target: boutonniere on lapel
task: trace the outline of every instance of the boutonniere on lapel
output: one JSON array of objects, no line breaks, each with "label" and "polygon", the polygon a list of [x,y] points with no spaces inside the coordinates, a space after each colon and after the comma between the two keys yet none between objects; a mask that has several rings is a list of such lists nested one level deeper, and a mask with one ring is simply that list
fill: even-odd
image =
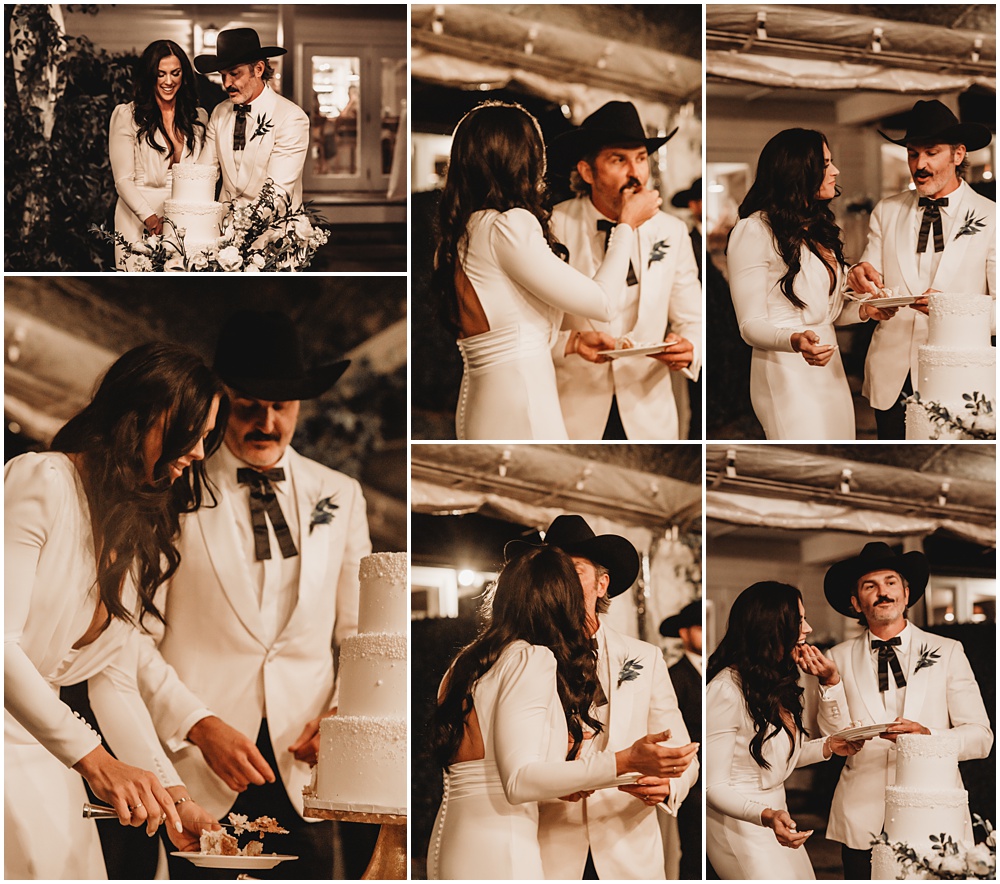
[{"label": "boutonniere on lapel", "polygon": [[318,501],[311,514],[309,530],[310,535],[317,525],[323,525],[330,524],[334,519],[336,510],[339,508],[337,504],[333,503],[333,496],[322,499]]},{"label": "boutonniere on lapel", "polygon": [[643,666],[639,663],[637,658],[633,658],[625,661],[618,675],[617,686],[619,689],[624,682],[638,679]]},{"label": "boutonniere on lapel", "polygon": [[922,644],[919,650],[918,660],[915,667],[914,672],[919,672],[921,669],[933,666],[940,659],[939,648],[929,649],[928,644]]},{"label": "boutonniere on lapel", "polygon": [[262,114],[259,114],[256,119],[256,127],[249,141],[254,141],[257,137],[262,137],[268,133],[274,126],[273,121]]},{"label": "boutonniere on lapel", "polygon": [[666,240],[661,240],[653,243],[648,260],[647,269],[649,269],[653,263],[664,259],[670,246]]},{"label": "boutonniere on lapel", "polygon": [[974,211],[970,209],[966,214],[963,224],[954,237],[955,241],[961,236],[969,236],[977,234],[986,226],[985,220],[982,216],[978,218],[974,216]]}]

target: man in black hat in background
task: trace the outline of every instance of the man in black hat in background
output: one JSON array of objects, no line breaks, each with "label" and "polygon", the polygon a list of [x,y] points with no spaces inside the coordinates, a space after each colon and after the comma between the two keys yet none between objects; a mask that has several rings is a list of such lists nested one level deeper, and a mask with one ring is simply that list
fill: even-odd
[{"label": "man in black hat in background", "polygon": [[[826,574],[824,589],[827,600],[835,610],[867,627],[861,635],[832,647],[828,659],[810,645],[797,646],[794,656],[800,667],[820,680],[819,727],[825,737],[855,725],[889,724],[877,739],[869,739],[861,751],[847,759],[835,792],[826,837],[841,842],[845,880],[871,878],[871,838],[883,830],[886,786],[894,783],[897,737],[901,734],[951,734],[960,741],[959,760],[987,757],[994,740],[981,693],[961,643],[920,629],[907,621],[906,610],[924,594],[930,570],[923,552],[898,554],[883,542],[871,542],[858,555],[833,564]],[[846,699],[851,721],[843,721],[839,707]]]},{"label": "man in black hat in background", "polygon": [[[180,541],[181,565],[157,601],[169,626],[157,637],[160,652],[205,707],[181,708],[147,689],[142,694],[173,761],[196,801],[221,821],[231,812],[275,817],[291,834],[271,836],[267,851],[301,857],[278,866],[265,876],[328,880],[333,874],[332,823],[304,820],[302,790],[317,759],[319,718],[336,713],[337,695],[332,649],[357,629],[360,559],[371,551],[364,499],[359,482],[298,454],[291,446],[302,399],[318,398],[339,378],[349,363],[342,361],[307,369],[297,332],[287,315],[243,310],[229,318],[220,335],[214,367],[229,389],[231,410],[222,447],[206,463],[206,472],[218,503],[183,518]],[[200,877],[202,872],[183,859],[171,858],[171,877]]]},{"label": "man in black hat in background", "polygon": [[940,100],[918,101],[910,110],[905,137],[895,140],[880,132],[885,139],[906,147],[914,188],[880,201],[872,213],[867,246],[860,263],[851,268],[847,283],[856,292],[877,293],[884,285],[895,295],[919,296],[913,307],[887,311],[874,333],[866,359],[863,392],[875,411],[879,439],[905,439],[904,398],[918,391],[917,353],[928,337],[928,294],[939,291],[977,293],[996,297],[996,208],[993,202],[977,193],[961,179],[967,152],[989,146],[993,136],[988,127],[977,123],[961,123]]},{"label": "man in black hat in background", "polygon": [[582,748],[583,753],[624,748],[645,734],[671,730],[669,745],[677,764],[669,778],[642,778],[640,784],[600,790],[578,800],[546,801],[539,806],[539,840],[546,879],[664,879],[664,854],[655,808],[662,804],[669,813],[676,813],[698,774],[697,747],[689,739],[661,651],[655,646],[615,631],[599,617],[609,609],[610,599],[627,591],[638,577],[639,556],[631,542],[618,535],[596,535],[580,515],[557,516],[544,534],[545,543],[559,548],[571,556],[580,579],[590,627],[598,646],[598,671],[604,702],[597,701],[592,712],[605,728]]},{"label": "man in black hat in background", "polygon": [[223,30],[218,34],[217,55],[197,55],[193,64],[201,74],[220,73],[229,100],[221,103],[212,112],[206,135],[206,146],[198,163],[219,166],[222,174],[221,200],[255,200],[268,177],[284,191],[294,208],[302,204],[302,176],[309,143],[309,118],[301,108],[273,91],[268,84],[274,73],[268,58],[284,55],[287,51],[281,47],[261,46],[257,32],[250,28]]},{"label": "man in black hat in background", "polygon": [[[663,637],[681,639],[683,650],[682,656],[668,671],[691,741],[700,744],[702,733],[703,681],[702,668],[702,601],[698,599],[687,605],[678,613],[661,621],[659,632]],[[700,778],[701,773],[678,812],[677,819],[681,850],[679,880],[702,880],[702,816]]]},{"label": "man in black hat in background", "polygon": [[[660,440],[679,438],[679,422],[674,398],[672,372],[682,372],[693,381],[699,373],[702,330],[701,284],[686,225],[680,220],[661,212],[639,228],[626,285],[627,297],[622,313],[609,323],[596,323],[579,316],[566,315],[554,354],[561,406],[569,438],[582,440],[607,439]],[[552,169],[571,172],[571,183],[579,195],[554,207],[551,224],[553,235],[568,248],[570,265],[591,277],[603,262],[610,231],[618,220],[624,191],[646,188],[650,176],[649,155],[668,141],[677,130],[664,137],[647,138],[635,107],[630,102],[611,101],[594,112],[576,129],[555,138],[549,150]],[[610,361],[596,354],[602,349],[615,349],[626,337],[633,346],[671,342],[673,346],[656,355],[618,358]]]}]

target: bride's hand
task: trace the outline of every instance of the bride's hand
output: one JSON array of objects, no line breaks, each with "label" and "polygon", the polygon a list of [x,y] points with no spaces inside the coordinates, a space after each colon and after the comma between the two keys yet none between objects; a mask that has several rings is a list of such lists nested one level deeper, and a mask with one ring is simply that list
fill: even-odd
[{"label": "bride's hand", "polygon": [[662,203],[661,199],[657,191],[644,188],[639,184],[634,188],[625,189],[622,193],[622,206],[619,216],[619,223],[636,228],[656,215]]},{"label": "bride's hand", "polygon": [[852,741],[830,736],[826,742],[829,747],[832,754],[848,757],[857,754],[864,746],[865,740],[858,740]]},{"label": "bride's hand", "polygon": [[144,220],[144,225],[147,232],[152,235],[161,235],[163,230],[163,218],[154,214]]},{"label": "bride's hand", "polygon": [[609,361],[609,357],[600,355],[599,351],[606,350],[614,350],[616,346],[616,339],[605,331],[576,331],[571,334],[568,341],[565,356],[576,354],[588,362],[601,363]]},{"label": "bride's hand", "polygon": [[821,345],[819,335],[810,329],[806,331],[792,334],[791,343],[794,350],[800,353],[808,364],[821,367],[826,365],[831,359],[836,348],[834,345]]},{"label": "bride's hand", "polygon": [[794,821],[786,810],[777,810],[768,808],[761,812],[761,821],[763,825],[773,830],[776,839],[781,846],[796,849],[803,845],[813,831],[798,832]]},{"label": "bride's hand", "polygon": [[214,831],[220,829],[219,825],[209,812],[191,800],[185,787],[173,787],[168,790],[175,802],[183,798],[188,798],[175,805],[185,831],[179,833],[168,828],[167,833],[176,849],[180,851],[198,852],[200,848],[200,837],[202,830]]},{"label": "bride's hand", "polygon": [[592,795],[594,790],[582,790],[566,796],[560,796],[559,800],[570,802],[578,802]]},{"label": "bride's hand", "polygon": [[821,684],[825,686],[834,686],[840,682],[839,672],[835,663],[832,659],[825,657],[821,651],[814,646],[803,643],[795,646],[792,652],[793,659],[803,671],[818,678]]},{"label": "bride's hand", "polygon": [[699,744],[693,743],[677,747],[666,746],[665,742],[670,738],[670,730],[661,733],[648,735],[638,740],[628,749],[616,753],[619,774],[635,771],[645,776],[675,778],[681,776],[696,757]]}]

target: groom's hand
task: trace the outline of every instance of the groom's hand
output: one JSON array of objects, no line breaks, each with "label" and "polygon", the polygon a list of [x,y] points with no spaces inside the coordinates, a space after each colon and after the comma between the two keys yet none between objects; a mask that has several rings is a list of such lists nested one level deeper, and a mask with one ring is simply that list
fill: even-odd
[{"label": "groom's hand", "polygon": [[847,282],[850,289],[856,293],[862,293],[877,294],[883,287],[883,277],[869,262],[861,262],[850,269]]},{"label": "groom's hand", "polygon": [[675,341],[681,342],[662,353],[653,354],[649,357],[667,365],[672,371],[680,371],[690,366],[693,360],[694,350],[692,342],[673,333],[669,333],[664,340],[665,344]]},{"label": "groom's hand", "polygon": [[258,785],[275,781],[275,775],[257,748],[253,740],[215,716],[207,716],[196,723],[188,733],[187,739],[201,750],[207,764],[233,791],[242,792],[251,784]]},{"label": "groom's hand", "polygon": [[915,310],[925,315],[929,315],[929,310],[928,295],[932,293],[938,293],[940,290],[929,289],[921,295],[913,304],[909,305],[911,309]]},{"label": "groom's hand", "polygon": [[898,735],[908,733],[930,735],[931,731],[921,724],[916,722],[897,717],[885,732],[879,735],[880,738],[895,743]]},{"label": "groom's hand", "polygon": [[618,790],[632,795],[649,806],[654,806],[665,801],[670,795],[670,778],[643,777],[634,784],[618,786]]}]

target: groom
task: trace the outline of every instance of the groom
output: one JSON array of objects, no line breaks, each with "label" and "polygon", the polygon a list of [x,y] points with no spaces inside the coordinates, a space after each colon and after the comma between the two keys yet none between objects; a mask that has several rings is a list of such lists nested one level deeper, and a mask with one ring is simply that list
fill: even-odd
[{"label": "groom", "polygon": [[279,47],[261,47],[257,32],[248,27],[221,31],[218,36],[217,55],[197,55],[193,65],[202,74],[219,72],[229,100],[221,103],[212,112],[206,136],[206,146],[199,163],[220,166],[222,177],[221,201],[238,199],[256,200],[267,178],[283,190],[294,208],[302,204],[302,176],[309,143],[309,118],[297,105],[274,92],[267,83],[274,74],[268,58],[284,55],[286,50]]},{"label": "groom", "polygon": [[863,392],[875,411],[879,439],[905,439],[904,398],[915,391],[918,348],[928,340],[927,294],[938,291],[978,293],[995,297],[996,206],[992,201],[976,193],[962,179],[967,152],[989,146],[992,136],[988,127],[975,123],[961,123],[941,101],[917,101],[909,115],[903,139],[884,138],[907,148],[909,168],[915,189],[882,200],[872,212],[867,246],[860,263],[851,268],[847,282],[854,291],[875,293],[885,285],[895,295],[921,296],[911,309],[893,310],[876,328],[867,355]]},{"label": "groom", "polygon": [[[870,879],[871,840],[883,830],[886,785],[894,783],[897,735],[907,733],[938,734],[947,731],[960,740],[959,760],[987,757],[993,741],[989,720],[975,677],[960,643],[922,630],[907,622],[906,610],[924,594],[929,575],[928,559],[920,552],[897,554],[885,542],[868,543],[858,555],[832,565],[825,576],[825,596],[833,608],[845,616],[855,618],[867,629],[860,636],[835,646],[829,653],[835,667],[822,662],[802,668],[820,679],[819,727],[826,737],[853,724],[877,724],[892,722],[878,739],[869,740],[858,754],[848,757],[835,791],[827,833],[828,839],[841,842],[845,879]],[[846,699],[851,721],[841,721],[838,706]]]},{"label": "groom", "polygon": [[657,647],[617,632],[598,617],[609,609],[610,599],[627,591],[639,573],[639,557],[634,547],[624,536],[595,534],[580,515],[557,516],[545,533],[544,542],[571,555],[581,582],[589,624],[598,645],[598,672],[604,700],[591,711],[604,725],[603,731],[584,745],[583,753],[626,748],[645,734],[671,730],[669,753],[676,759],[676,771],[670,779],[642,778],[641,784],[601,790],[581,799],[541,802],[539,814],[539,835],[545,879],[663,879],[665,858],[655,808],[661,804],[668,813],[675,814],[698,775],[697,745],[690,742],[662,654]]},{"label": "groom", "polygon": [[[592,322],[583,317],[567,315],[553,353],[562,411],[570,438],[582,440],[607,439],[658,440],[679,438],[678,416],[674,400],[672,373],[682,371],[693,381],[699,372],[702,329],[702,298],[698,269],[686,225],[679,219],[661,212],[638,228],[626,287],[627,294],[623,310],[609,323]],[[618,219],[625,190],[646,188],[650,175],[649,157],[673,136],[647,138],[635,107],[629,102],[611,101],[592,113],[578,128],[555,138],[549,151],[553,168],[568,170],[577,198],[556,205],[550,224],[555,237],[569,249],[569,264],[591,278],[603,262],[610,233]],[[626,336],[636,345],[676,341],[670,349],[656,355],[619,358],[606,362],[596,351],[615,348],[615,340]]]}]

